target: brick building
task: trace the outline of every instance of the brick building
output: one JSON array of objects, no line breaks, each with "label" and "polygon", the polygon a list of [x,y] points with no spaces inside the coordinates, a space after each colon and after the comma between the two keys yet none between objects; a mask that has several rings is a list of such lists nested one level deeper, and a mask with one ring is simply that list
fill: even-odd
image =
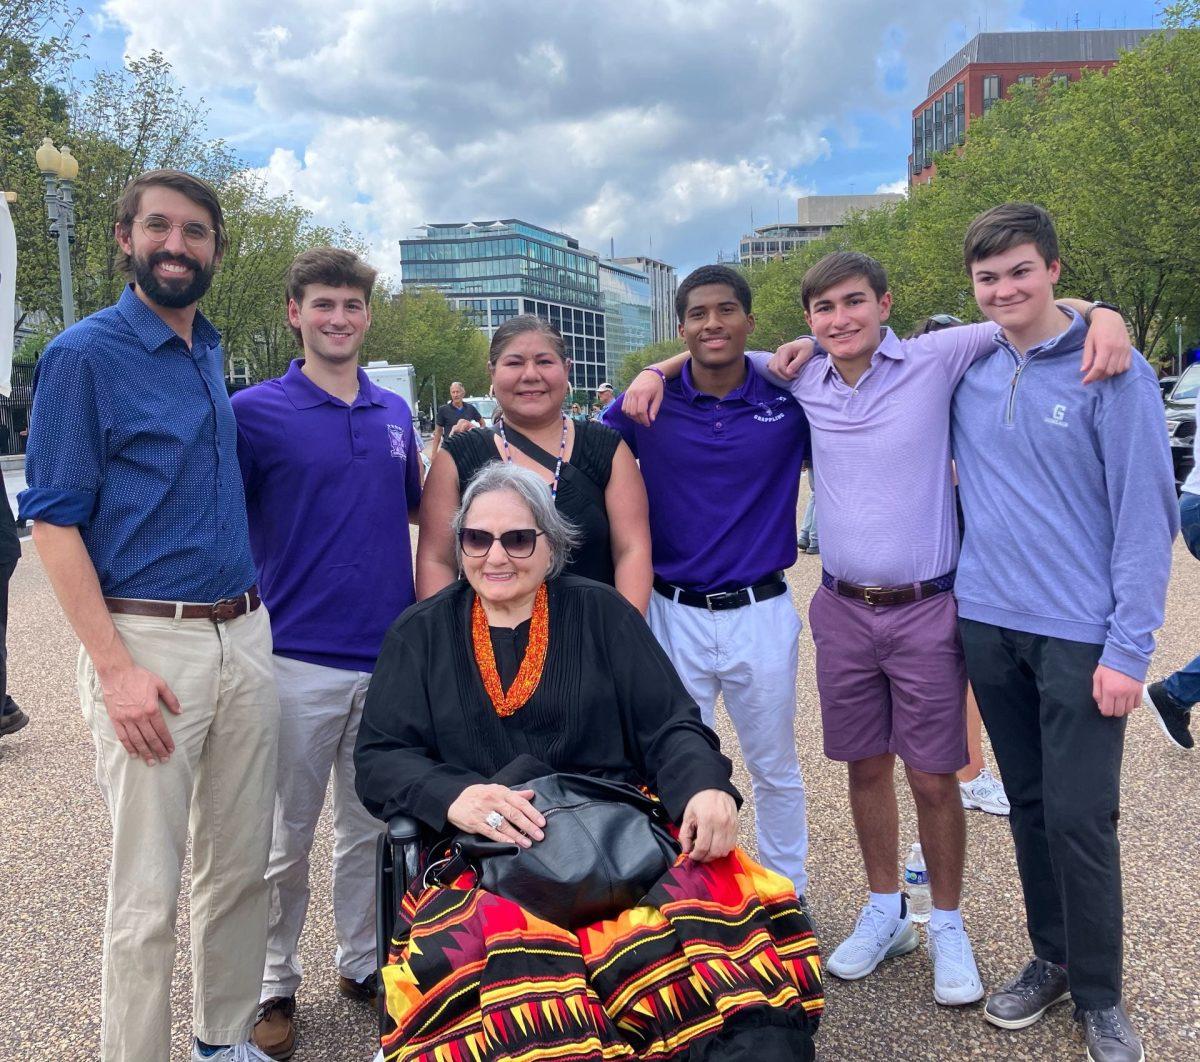
[{"label": "brick building", "polygon": [[963,143],[969,122],[985,112],[1017,83],[1034,83],[1048,77],[1055,81],[1077,80],[1085,69],[1106,70],[1115,64],[1123,51],[1131,50],[1156,31],[1151,29],[990,32],[976,35],[930,77],[927,98],[912,111],[912,152],[909,157],[909,184],[928,183],[936,172],[934,157]]}]

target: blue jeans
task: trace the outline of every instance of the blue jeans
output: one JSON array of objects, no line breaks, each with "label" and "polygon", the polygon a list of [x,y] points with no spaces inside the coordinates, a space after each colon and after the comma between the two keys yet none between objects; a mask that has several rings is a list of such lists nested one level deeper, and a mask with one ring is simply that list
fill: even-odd
[{"label": "blue jeans", "polygon": [[[807,536],[810,545],[816,545],[818,540],[815,507],[815,488],[813,472],[811,466],[808,471],[808,477],[810,489],[810,495],[800,530],[801,534]],[[1196,496],[1199,502],[1200,496]]]},{"label": "blue jeans", "polygon": [[[1164,687],[1171,697],[1189,708],[1200,701],[1200,655],[1165,680]],[[1180,498],[1181,531],[1186,545],[1194,557],[1200,560],[1200,495],[1184,492]]]}]

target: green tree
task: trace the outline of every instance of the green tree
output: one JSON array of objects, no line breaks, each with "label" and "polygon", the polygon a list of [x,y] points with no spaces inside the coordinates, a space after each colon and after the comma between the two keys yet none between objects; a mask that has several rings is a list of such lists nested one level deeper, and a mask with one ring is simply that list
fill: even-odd
[{"label": "green tree", "polygon": [[[1195,101],[1200,98],[1200,32],[1155,35],[1105,73],[1092,73],[1071,84],[1023,86],[972,124],[962,150],[939,155],[937,180],[912,189],[906,201],[850,218],[844,228],[784,259],[752,268],[748,275],[754,293],[757,345],[769,347],[805,331],[799,288],[804,271],[821,255],[845,247],[871,254],[887,267],[894,299],[891,326],[902,335],[927,314],[950,311],[967,321],[980,318],[962,259],[962,239],[973,216],[1005,201],[1026,200],[1043,204],[1056,221],[1064,270],[1059,292],[1083,298],[1100,298],[1120,305],[1133,326],[1135,343],[1148,357],[1166,350],[1163,341],[1179,318],[1194,322],[1200,314],[1200,289],[1194,279],[1200,244],[1200,124],[1195,121]],[[1177,25],[1193,24],[1200,16],[1198,0],[1188,0],[1171,8]]]},{"label": "green tree", "polygon": [[72,40],[80,13],[59,0],[7,0],[0,8],[0,189],[15,192],[19,198],[12,211],[18,251],[17,287],[20,299],[19,326],[32,311],[49,310],[57,317],[60,311],[56,245],[49,239],[43,202],[43,185],[33,156],[46,135],[61,141],[67,129],[68,115],[67,98],[61,86],[78,51]]},{"label": "green tree", "polygon": [[157,51],[144,58],[128,60],[122,70],[98,72],[82,91],[71,114],[71,144],[81,164],[76,190],[75,282],[77,303],[82,316],[113,302],[127,280],[118,267],[119,251],[113,238],[114,212],[122,190],[132,178],[148,169],[165,167],[185,170],[207,180],[224,193],[241,195],[236,176],[243,165],[222,141],[207,136],[207,111],[202,102],[191,104],[168,63]]},{"label": "green tree", "polygon": [[[635,376],[649,365],[671,357],[687,349],[682,339],[667,339],[627,353],[620,363],[615,384],[618,391],[623,391],[631,384]],[[593,398],[589,395],[586,400],[589,408]]]},{"label": "green tree", "polygon": [[470,394],[486,394],[489,384],[487,369],[487,341],[483,334],[475,327],[438,292],[426,288],[395,294],[379,289],[372,301],[372,324],[361,355],[364,360],[383,360],[393,363],[411,363],[414,367],[418,401],[424,404],[444,402],[451,381],[460,380]]}]

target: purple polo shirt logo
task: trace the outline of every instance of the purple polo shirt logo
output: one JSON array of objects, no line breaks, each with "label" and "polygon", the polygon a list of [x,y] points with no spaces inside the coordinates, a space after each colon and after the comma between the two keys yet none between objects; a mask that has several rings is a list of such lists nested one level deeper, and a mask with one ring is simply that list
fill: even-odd
[{"label": "purple polo shirt logo", "polygon": [[389,455],[401,461],[405,460],[406,454],[405,429],[401,426],[388,423],[387,428],[389,439]]},{"label": "purple polo shirt logo", "polygon": [[784,406],[790,400],[785,397],[779,397],[773,400],[776,409],[772,410],[771,405],[765,401],[758,403],[759,412],[753,415],[753,420],[764,423],[771,423],[783,419],[785,412]]}]

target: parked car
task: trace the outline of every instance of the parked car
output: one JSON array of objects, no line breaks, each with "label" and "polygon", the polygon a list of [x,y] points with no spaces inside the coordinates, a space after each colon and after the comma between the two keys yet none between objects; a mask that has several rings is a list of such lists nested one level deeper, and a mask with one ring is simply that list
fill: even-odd
[{"label": "parked car", "polygon": [[1179,377],[1174,375],[1160,377],[1158,383],[1161,390],[1164,401],[1168,398],[1175,385],[1178,381]]},{"label": "parked car", "polygon": [[475,406],[483,419],[485,426],[492,424],[496,413],[498,409],[498,403],[496,399],[492,397],[468,397],[463,401]]},{"label": "parked car", "polygon": [[1194,447],[1197,425],[1196,404],[1197,396],[1200,392],[1200,363],[1193,363],[1184,371],[1175,384],[1165,402],[1165,410],[1177,488],[1181,488],[1192,468],[1194,461]]}]

